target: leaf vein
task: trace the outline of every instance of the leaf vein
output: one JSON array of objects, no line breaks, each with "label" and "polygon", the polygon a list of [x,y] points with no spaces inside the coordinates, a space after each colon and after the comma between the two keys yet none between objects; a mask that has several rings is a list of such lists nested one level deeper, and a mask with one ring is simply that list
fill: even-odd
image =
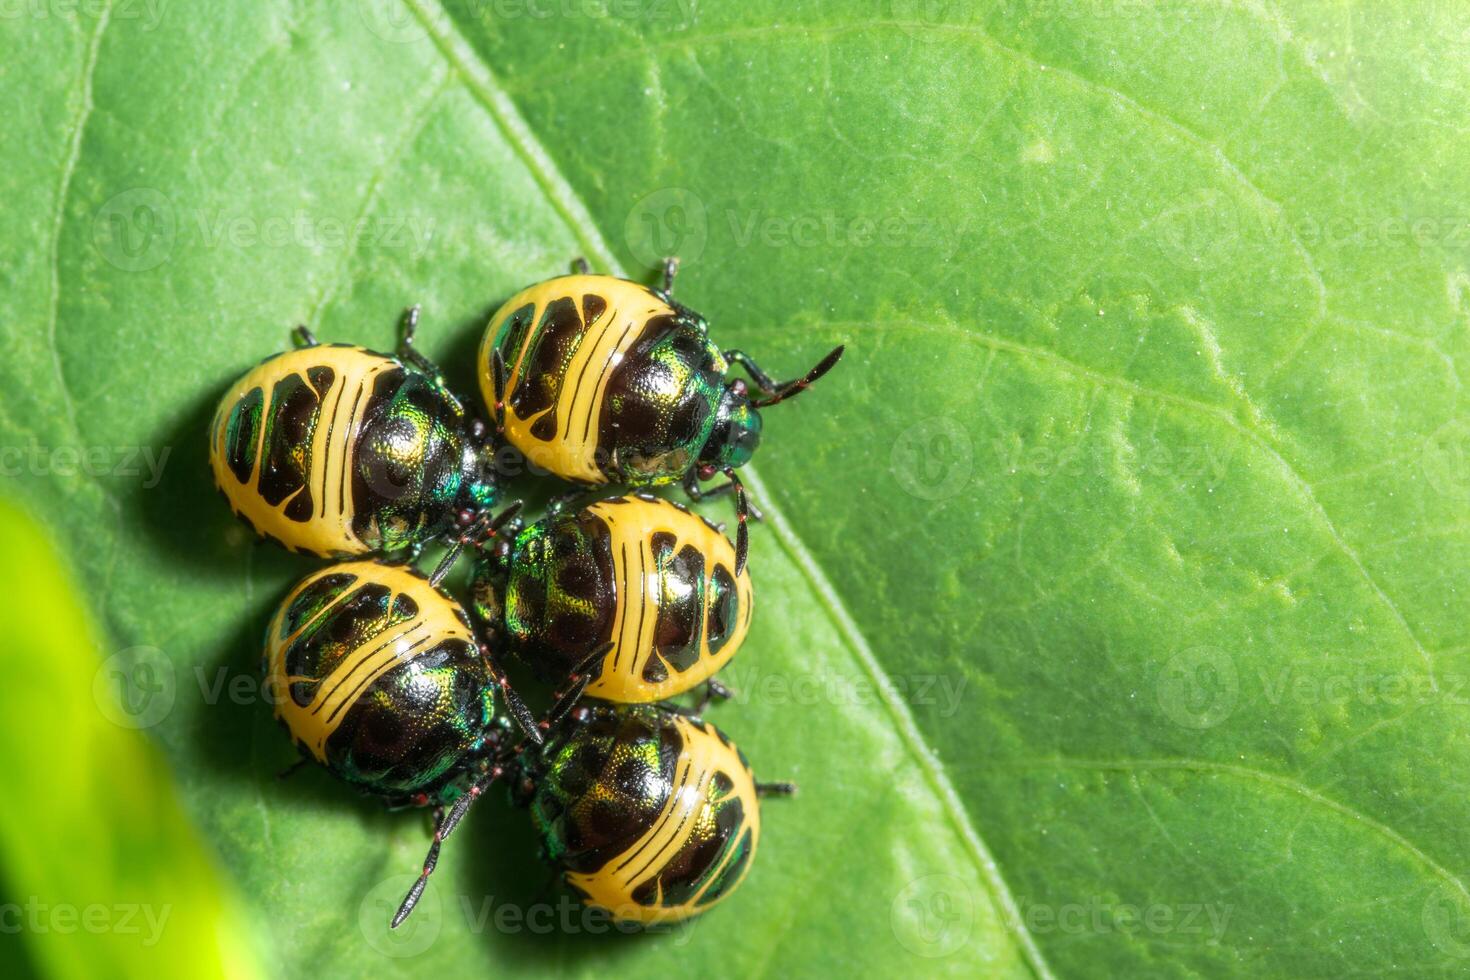
[{"label": "leaf vein", "polygon": [[1381,837],[1411,857],[1458,892],[1470,905],[1470,889],[1455,875],[1398,831],[1386,824],[1293,778],[1252,767],[1197,759],[1090,760],[1066,758],[1029,760],[1015,767],[1043,766],[1098,771],[1113,771],[1130,773],[1176,771],[1201,775],[1216,775],[1257,782],[1297,795],[1308,801],[1331,811]]},{"label": "leaf vein", "polygon": [[1385,591],[1368,569],[1354,547],[1347,541],[1317,497],[1310,482],[1255,427],[1224,408],[1184,396],[1154,389],[1130,380],[1079,364],[1051,351],[940,321],[913,322],[912,321],[825,322],[824,326],[839,331],[876,331],[899,330],[936,333],[967,340],[1005,352],[1037,360],[1092,382],[1163,402],[1216,420],[1237,431],[1271,459],[1318,519],[1332,544],[1347,560],[1397,622],[1426,665],[1433,689],[1439,690],[1432,656],[1420,640],[1398,605]]},{"label": "leaf vein", "polygon": [[102,38],[110,21],[112,2],[108,0],[99,13],[96,25],[89,40],[78,83],[80,103],[74,124],[66,158],[63,162],[57,193],[50,252],[51,294],[47,339],[57,383],[70,430],[79,443],[81,438],[74,398],[70,390],[57,342],[61,296],[60,245],[66,219],[66,204],[70,196],[71,185],[80,162],[82,142],[94,107],[92,90],[95,71],[99,58]]},{"label": "leaf vein", "polygon": [[[368,178],[357,213],[348,228],[355,234],[374,207],[383,184],[424,129],[440,97],[449,87],[454,74],[447,71],[428,88],[429,93],[410,115],[410,119],[403,132],[393,143],[379,166]],[[343,251],[339,267],[325,285],[308,319],[309,326],[314,332],[319,326],[322,318],[349,271],[355,253],[353,239],[350,235]]]},{"label": "leaf vein", "polygon": [[[763,502],[765,513],[786,551],[801,568],[818,599],[822,601],[864,671],[871,676],[897,726],[900,737],[915,756],[963,841],[967,844],[982,876],[1033,973],[1046,980],[1054,976],[1021,918],[1020,909],[957,794],[850,614],[821,570],[784,518],[756,472],[748,464],[744,469],[747,481]],[[487,67],[475,57],[462,37],[449,34],[418,0],[403,0],[427,31],[444,57],[460,72],[475,95],[588,254],[602,261],[610,273],[625,274],[608,246],[597,233],[590,214],[568,182],[557,171],[553,162]]]}]

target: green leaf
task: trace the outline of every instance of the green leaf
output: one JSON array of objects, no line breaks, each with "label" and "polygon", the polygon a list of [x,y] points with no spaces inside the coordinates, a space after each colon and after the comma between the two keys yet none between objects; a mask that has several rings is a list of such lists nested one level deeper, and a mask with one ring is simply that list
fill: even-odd
[{"label": "green leaf", "polygon": [[[1470,550],[1470,419],[1458,396],[1470,339],[1466,17],[1452,5],[1041,2],[709,3],[676,0],[257,3],[209,11],[115,0],[98,15],[45,6],[5,21],[0,88],[13,112],[0,175],[5,202],[1,456],[7,482],[64,540],[113,651],[149,645],[168,655],[178,696],[153,727],[184,801],[269,932],[261,952],[276,972],[833,973],[1326,976],[1351,972],[1462,973],[1470,954],[1465,725],[1470,657],[1462,596]],[[466,392],[485,315],[514,291],[585,253],[597,267],[643,276],[669,251],[684,257],[678,295],[710,317],[715,337],[792,376],[840,341],[849,356],[808,395],[771,411],[751,485],[766,512],[751,555],[760,612],[730,679],[743,696],[714,714],[767,777],[799,780],[802,795],[766,806],[761,856],[739,895],[686,931],[637,939],[496,916],[546,899],[525,815],[492,801],[453,842],[413,934],[389,940],[380,921],[427,843],[421,820],[382,813],[314,771],[277,784],[290,751],[253,686],[260,624],[306,562],[249,540],[208,486],[203,427],[220,389],[306,321],[325,338],[388,347],[402,306],[425,303],[424,341]]]},{"label": "green leaf", "polygon": [[8,503],[0,502],[0,579],[8,584],[0,600],[0,614],[9,627],[0,665],[6,678],[4,701],[7,724],[0,728],[0,756],[7,760],[0,783],[9,804],[0,813],[0,865],[6,870],[0,929],[24,936],[23,948],[7,945],[6,956],[58,976],[156,977],[159,961],[187,965],[190,977],[255,977],[254,931],[231,888],[219,881],[215,863],[182,813],[167,774],[134,722],[147,714],[130,714],[116,698],[119,677],[162,689],[161,654],[142,646],[99,660],[95,640],[52,547],[34,523]]}]

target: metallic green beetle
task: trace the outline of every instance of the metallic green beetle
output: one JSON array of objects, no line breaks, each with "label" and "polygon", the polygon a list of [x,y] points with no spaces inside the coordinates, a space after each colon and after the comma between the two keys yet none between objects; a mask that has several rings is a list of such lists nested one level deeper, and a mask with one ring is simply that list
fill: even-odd
[{"label": "metallic green beetle", "polygon": [[[455,808],[459,813],[495,779],[509,778],[513,800],[530,808],[545,857],[586,904],[607,911],[615,920],[650,925],[676,922],[701,913],[728,897],[744,879],[756,850],[760,832],[759,796],[795,792],[791,783],[756,783],[744,755],[720,730],[696,716],[653,705],[617,705],[593,701],[581,703],[552,725],[543,745],[501,748],[497,761]],[[443,833],[437,833],[422,874],[393,921],[396,926],[412,911],[434,867]]]},{"label": "metallic green beetle", "polygon": [[[739,651],[752,620],[753,594],[749,569],[737,571],[734,547],[718,528],[676,503],[642,492],[592,502],[580,508],[556,508],[545,518],[523,529],[517,522],[480,551],[471,585],[474,612],[503,647],[551,683],[575,682],[584,671],[590,676],[586,695],[616,702],[655,702],[672,698],[708,681],[715,697],[724,691],[713,678]],[[586,660],[602,647],[608,651],[592,665]]]},{"label": "metallic green beetle", "polygon": [[494,693],[498,686],[528,736],[539,741],[539,730],[476,635],[462,606],[438,587],[460,550],[461,540],[429,578],[407,565],[362,559],[330,565],[302,578],[279,606],[266,631],[263,668],[278,717],[305,758],[314,760],[348,783],[395,806],[444,805],[458,798],[473,775],[495,721]]},{"label": "metallic green beetle", "polygon": [[258,531],[294,550],[306,550],[324,557],[347,557],[416,546],[471,520],[477,512],[495,502],[496,491],[483,423],[468,418],[459,400],[447,389],[436,367],[411,346],[418,311],[415,306],[405,314],[403,339],[397,358],[344,344],[319,345],[305,328],[297,328],[301,348],[272,356],[244,375],[221,399],[210,430],[210,459],[216,482],[234,510]]},{"label": "metallic green beetle", "polygon": [[[483,396],[500,433],[532,463],[563,479],[588,486],[613,482],[644,488],[681,481],[692,498],[734,489],[739,507],[737,563],[744,567],[747,507],[735,470],[749,461],[761,440],[762,422],[758,409],[774,405],[804,390],[836,364],[844,349],[837,346],[800,379],[777,383],[744,352],[720,349],[709,339],[706,319],[671,298],[676,260],[666,260],[662,290],[614,277],[587,274],[585,261],[577,263],[577,274],[550,279],[521,291],[491,316],[479,353],[478,372]],[[762,397],[752,399],[746,379],[726,377],[732,365],[742,366]],[[723,472],[729,481],[713,490],[702,490],[699,483]]]}]

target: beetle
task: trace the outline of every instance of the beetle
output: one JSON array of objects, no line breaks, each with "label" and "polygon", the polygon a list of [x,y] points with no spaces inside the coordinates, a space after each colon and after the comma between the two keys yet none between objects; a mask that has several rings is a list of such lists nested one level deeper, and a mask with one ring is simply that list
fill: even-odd
[{"label": "beetle", "polygon": [[[584,260],[576,261],[573,274],[538,283],[513,296],[490,319],[478,353],[477,375],[498,432],[532,463],[565,480],[588,486],[611,483],[644,488],[681,481],[692,498],[735,490],[738,510],[737,566],[743,568],[747,546],[747,502],[735,471],[751,459],[763,432],[760,411],[804,390],[834,366],[845,349],[838,345],[800,379],[777,383],[743,351],[719,349],[709,337],[706,319],[671,297],[677,260],[667,259],[661,289],[607,275],[591,275]],[[724,472],[728,482],[704,492],[699,483]],[[733,364],[743,367],[750,380],[726,378]],[[752,398],[751,383],[761,396]]]},{"label": "beetle", "polygon": [[496,489],[484,422],[468,418],[461,401],[449,391],[436,367],[412,347],[419,311],[416,305],[405,312],[397,357],[346,344],[319,344],[304,326],[294,331],[299,347],[267,358],[237,381],[222,397],[210,427],[210,459],[215,481],[235,512],[261,534],[273,538],[293,551],[304,550],[332,559],[412,548],[473,520],[475,514],[495,501]]},{"label": "beetle", "polygon": [[502,691],[510,711],[532,742],[542,737],[533,720],[475,633],[465,609],[439,586],[467,540],[461,536],[430,577],[408,564],[362,559],[331,564],[306,576],[287,594],[267,626],[262,666],[277,716],[306,760],[314,760],[360,791],[384,799],[391,807],[441,805],[458,798],[495,725],[495,689]]},{"label": "beetle", "polygon": [[[500,521],[507,533],[482,539],[471,580],[471,606],[481,623],[546,681],[585,680],[585,694],[616,702],[651,702],[667,699],[710,681],[714,695],[729,694],[711,678],[737,653],[749,628],[754,602],[748,569],[736,570],[734,547],[718,528],[679,504],[642,492],[599,500],[577,509],[556,503],[547,517],[528,526]],[[599,660],[587,661],[599,648],[608,651]]]},{"label": "beetle", "polygon": [[721,730],[694,714],[659,706],[583,702],[554,724],[543,744],[511,746],[498,750],[494,762],[439,823],[423,870],[392,920],[395,928],[413,911],[436,865],[440,844],[471,804],[497,779],[508,779],[513,802],[529,808],[546,859],[584,903],[607,911],[615,921],[654,925],[677,922],[702,913],[729,896],[747,874],[760,837],[760,797],[795,793],[792,783],[757,783],[743,754]]}]

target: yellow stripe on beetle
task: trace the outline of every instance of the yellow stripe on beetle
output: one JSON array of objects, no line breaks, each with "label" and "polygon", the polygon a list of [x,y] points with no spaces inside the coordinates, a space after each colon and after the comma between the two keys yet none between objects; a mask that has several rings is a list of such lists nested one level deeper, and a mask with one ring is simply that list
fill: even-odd
[{"label": "yellow stripe on beetle", "polygon": [[[506,323],[512,313],[530,305],[530,324],[516,350],[500,352],[507,368],[503,422],[505,437],[533,463],[565,479],[590,484],[605,484],[608,478],[598,463],[599,434],[609,379],[651,318],[675,313],[671,307],[642,285],[604,276],[572,275],[549,280],[517,293],[492,316],[491,325]],[[571,300],[579,322],[569,359],[559,367],[560,385],[554,403],[523,417],[513,406],[517,391],[533,371],[528,359],[547,329],[544,321],[549,305],[560,300]],[[478,355],[480,384],[487,404],[496,404],[491,354],[502,338],[499,329],[487,330]],[[539,438],[531,429],[548,413],[555,413],[555,436],[549,439]],[[584,300],[594,295],[604,306],[588,323]]]},{"label": "yellow stripe on beetle", "polygon": [[[681,716],[673,721],[681,737],[681,748],[675,767],[673,789],[653,824],[634,844],[591,873],[565,872],[566,882],[585,894],[589,903],[607,909],[618,919],[652,924],[674,922],[704,912],[733,893],[751,865],[758,842],[760,826],[759,803],[753,777],[735,749],[701,724]],[[743,854],[732,841],[718,863],[705,876],[705,883],[684,902],[665,906],[661,889],[650,904],[641,904],[633,897],[640,887],[657,878],[694,836],[695,828],[712,821],[712,805],[719,799],[715,776],[722,773],[732,784],[727,794],[738,797],[745,820],[736,834],[750,833],[749,849]],[[744,860],[738,877],[724,885],[721,895],[708,902],[704,899],[731,861]]]},{"label": "yellow stripe on beetle", "polygon": [[[586,695],[624,702],[656,702],[688,690],[717,673],[739,650],[749,626],[753,595],[748,569],[734,577],[735,551],[727,537],[698,516],[663,499],[631,496],[589,505],[587,510],[602,520],[609,531],[617,606],[610,637],[614,645],[602,662],[601,674],[587,687]],[[662,681],[652,682],[644,678],[650,659],[661,656],[655,643],[660,610],[670,599],[671,576],[660,568],[652,547],[656,536],[663,534],[673,537],[670,558],[690,546],[704,559],[704,595],[695,629],[699,650],[699,661],[681,672],[669,666]],[[734,580],[739,613],[727,639],[717,652],[710,651],[710,618],[717,599],[714,569],[721,566]]]},{"label": "yellow stripe on beetle", "polygon": [[[303,744],[318,762],[326,763],[326,743],[344,719],[355,700],[384,674],[414,659],[448,639],[461,639],[473,645],[476,641],[469,627],[457,612],[457,607],[419,574],[406,567],[368,561],[334,564],[303,579],[280,606],[267,631],[266,662],[268,685],[276,701],[276,713],[298,743]],[[364,587],[372,585],[385,587],[390,593],[384,608],[390,613],[406,599],[411,603],[412,615],[391,625],[387,613],[380,629],[364,629],[357,644],[343,654],[322,677],[289,674],[286,659],[293,646]],[[291,632],[286,634],[288,616],[303,593],[326,576],[349,576],[333,599]],[[315,685],[314,693],[303,705],[293,695],[292,684]]]},{"label": "yellow stripe on beetle", "polygon": [[[360,554],[372,550],[355,534],[351,477],[355,447],[375,381],[382,372],[399,367],[393,360],[357,347],[315,346],[287,352],[269,359],[242,377],[225,395],[214,420],[210,444],[210,461],[215,480],[236,513],[246,518],[257,531],[289,545],[325,556]],[[306,458],[292,460],[302,471],[304,484],[274,506],[261,494],[261,482],[268,464],[277,386],[294,376],[315,394],[308,372],[320,368],[332,370],[331,385],[318,398],[310,441],[300,448]],[[243,481],[230,469],[227,441],[231,411],[258,388],[263,394],[251,472]],[[303,492],[312,500],[313,510],[308,521],[292,520],[285,512]]]}]

